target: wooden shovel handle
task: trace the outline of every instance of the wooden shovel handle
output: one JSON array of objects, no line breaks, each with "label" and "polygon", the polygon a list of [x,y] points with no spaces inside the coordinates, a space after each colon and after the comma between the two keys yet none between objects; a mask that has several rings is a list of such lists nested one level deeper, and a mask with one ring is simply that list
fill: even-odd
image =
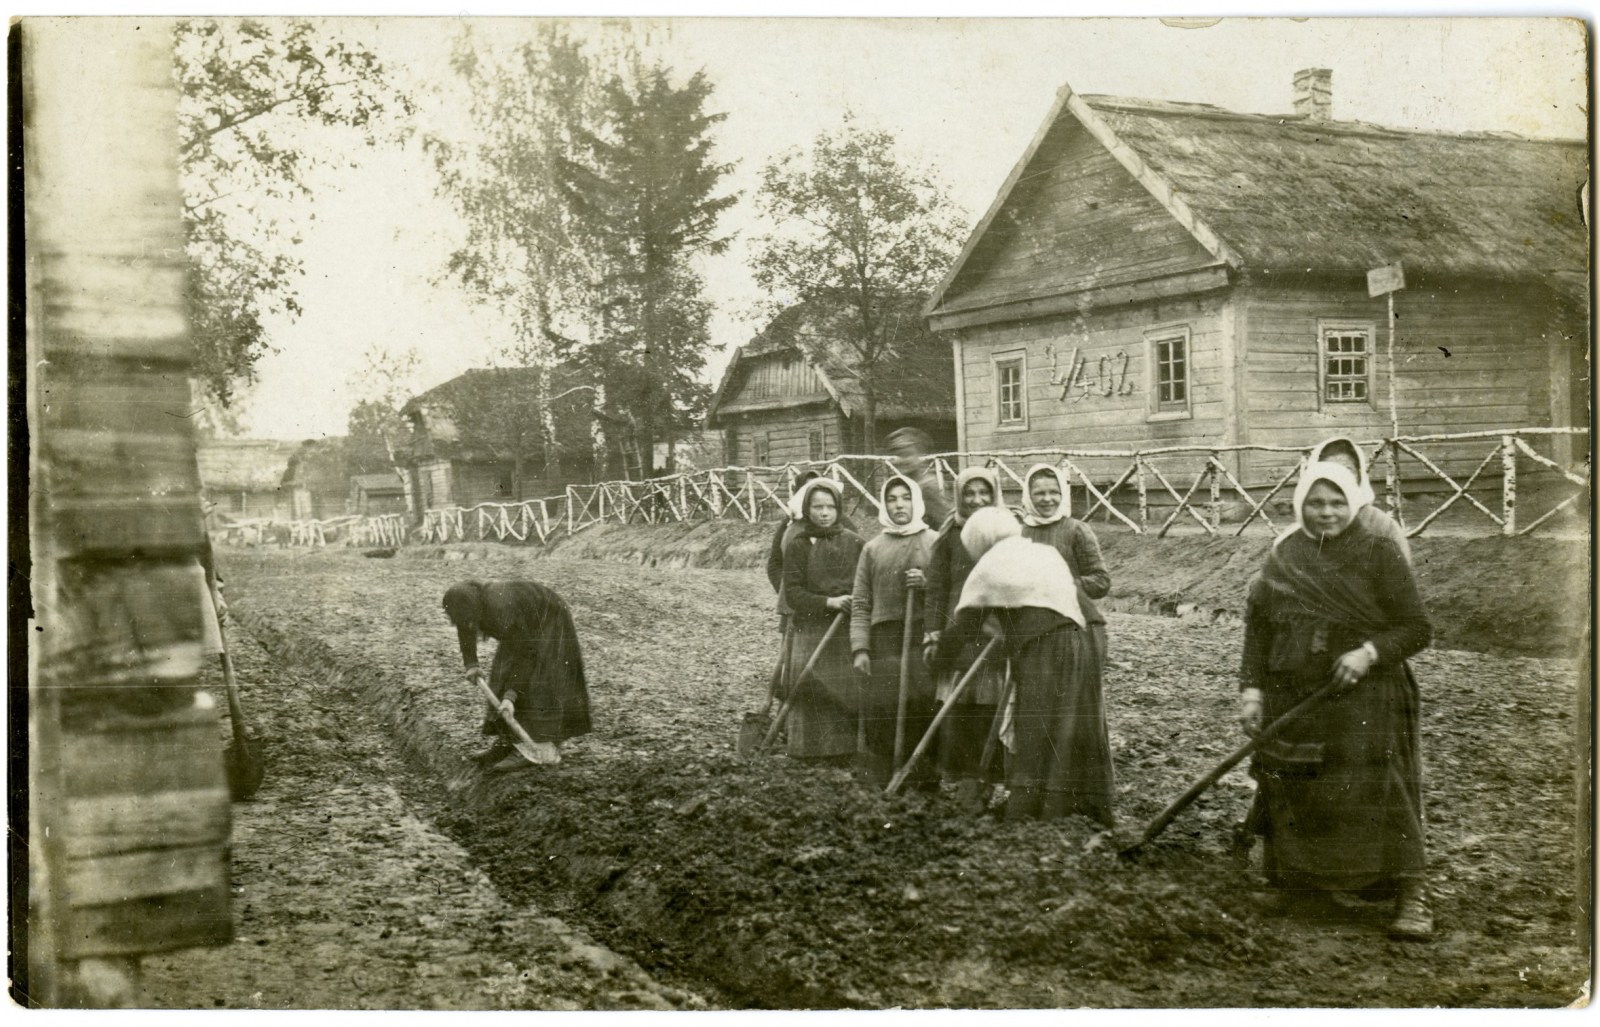
[{"label": "wooden shovel handle", "polygon": [[784,701],[766,736],[755,752],[763,752],[771,745],[789,714],[801,689],[805,686],[806,681],[823,652],[838,630],[848,617],[848,611],[839,611],[825,633],[800,673],[790,683],[790,694]]},{"label": "wooden shovel handle", "polygon": [[1003,639],[997,636],[990,639],[938,712],[922,738],[904,765],[900,767],[885,789],[885,794],[892,795],[897,792],[919,759],[931,744],[941,724],[987,660]]},{"label": "wooden shovel handle", "polygon": [[899,682],[893,757],[895,766],[899,766],[904,755],[905,727],[909,692],[910,656],[916,589],[909,586],[906,590],[906,599],[899,670]]},{"label": "wooden shovel handle", "polygon": [[1342,687],[1338,681],[1330,681],[1302,700],[1271,723],[1265,726],[1252,738],[1197,781],[1148,824],[1137,841],[1120,851],[1122,855],[1129,855],[1157,836],[1186,808],[1238,763],[1274,737],[1290,723]]},{"label": "wooden shovel handle", "polygon": [[470,675],[503,722],[514,735],[531,748],[535,748],[535,743],[518,722],[512,717],[505,715],[500,708],[500,701],[488,684],[481,671],[475,670]]}]

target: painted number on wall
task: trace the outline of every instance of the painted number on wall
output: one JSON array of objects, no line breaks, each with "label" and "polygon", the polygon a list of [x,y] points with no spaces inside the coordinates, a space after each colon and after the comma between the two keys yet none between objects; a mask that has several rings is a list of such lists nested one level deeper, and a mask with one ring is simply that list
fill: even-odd
[{"label": "painted number on wall", "polygon": [[1074,347],[1067,372],[1063,373],[1059,367],[1059,356],[1053,344],[1047,344],[1045,350],[1051,361],[1050,385],[1060,388],[1059,400],[1064,401],[1080,402],[1091,397],[1129,396],[1135,391],[1134,384],[1128,377],[1129,353],[1121,350],[1114,354],[1102,354],[1092,366],[1081,354],[1078,347]]}]

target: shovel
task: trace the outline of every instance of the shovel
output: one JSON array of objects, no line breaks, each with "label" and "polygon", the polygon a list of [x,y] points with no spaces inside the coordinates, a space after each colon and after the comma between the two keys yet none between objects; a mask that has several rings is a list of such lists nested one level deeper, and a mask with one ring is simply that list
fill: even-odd
[{"label": "shovel", "polygon": [[793,645],[793,624],[786,624],[778,662],[771,675],[765,708],[759,712],[752,712],[744,714],[736,747],[737,754],[743,758],[754,753],[771,727],[772,719],[771,714],[777,695],[782,688]]},{"label": "shovel", "polygon": [[1164,831],[1177,816],[1238,763],[1276,735],[1285,727],[1312,707],[1341,688],[1338,681],[1330,681],[1294,706],[1270,724],[1259,730],[1251,740],[1233,752],[1208,773],[1199,779],[1146,826],[1138,840],[1118,851],[1121,857],[1128,858]]},{"label": "shovel", "polygon": [[250,738],[247,732],[225,629],[219,619],[218,628],[222,643],[221,659],[224,675],[232,739],[224,748],[225,769],[231,797],[236,801],[249,799],[257,792],[264,778],[264,744],[259,740]]},{"label": "shovel", "polygon": [[469,675],[509,730],[517,738],[513,745],[530,764],[542,764],[550,762],[538,756],[538,747],[520,724],[514,717],[506,715],[500,707],[500,701],[485,679],[481,671],[475,670]]},{"label": "shovel", "polygon": [[760,754],[768,749],[788,717],[801,690],[805,685],[816,664],[837,630],[849,619],[849,610],[838,612],[800,673],[791,682],[790,695],[784,702],[770,728],[755,750],[755,754]]},{"label": "shovel", "polygon": [[917,761],[929,747],[943,721],[974,679],[988,658],[1004,639],[1000,635],[991,638],[967,671],[954,688],[904,765],[900,767],[885,789],[885,794],[894,795],[910,774]]}]

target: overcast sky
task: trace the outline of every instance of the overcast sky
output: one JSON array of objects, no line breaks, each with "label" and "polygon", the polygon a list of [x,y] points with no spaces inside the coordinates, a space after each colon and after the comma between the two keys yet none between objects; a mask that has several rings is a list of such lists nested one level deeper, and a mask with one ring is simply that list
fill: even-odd
[{"label": "overcast sky", "polygon": [[[1491,19],[1405,20],[1228,19],[1204,26],[1147,20],[764,20],[696,19],[582,23],[584,32],[634,34],[686,73],[703,68],[716,86],[711,106],[729,115],[717,130],[719,158],[739,163],[727,186],[745,195],[722,225],[736,236],[757,234],[751,201],[758,171],[773,155],[836,127],[847,107],[864,123],[894,132],[910,160],[933,166],[974,221],[985,210],[1065,82],[1080,92],[1203,102],[1252,113],[1290,112],[1293,71],[1309,66],[1333,69],[1334,117],[1424,129],[1509,131],[1580,139],[1586,131],[1583,29],[1576,21]],[[417,348],[424,361],[416,386],[426,388],[473,366],[483,366],[506,336],[497,316],[437,277],[459,228],[448,205],[433,196],[432,170],[414,149],[358,153],[363,167],[319,176],[314,220],[305,223],[302,317],[270,326],[277,354],[265,359],[244,419],[251,434],[291,439],[344,433],[346,411],[359,397],[359,359],[370,343]],[[388,59],[419,94],[427,126],[448,129],[461,115],[449,96],[447,58],[456,19],[340,21],[338,28]],[[730,351],[761,327],[751,318],[758,295],[746,270],[747,251],[738,244],[704,268],[715,307],[713,373],[720,372]],[[518,36],[527,24],[503,20],[475,24],[478,36]],[[344,139],[308,137],[307,150],[338,152]]]}]

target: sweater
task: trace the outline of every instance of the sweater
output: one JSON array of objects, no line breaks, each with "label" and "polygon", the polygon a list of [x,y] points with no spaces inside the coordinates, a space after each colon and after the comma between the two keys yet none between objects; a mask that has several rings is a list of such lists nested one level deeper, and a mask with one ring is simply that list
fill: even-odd
[{"label": "sweater", "polygon": [[[905,575],[909,569],[925,569],[928,565],[934,541],[933,531],[924,531],[913,535],[903,536],[880,534],[865,544],[855,570],[852,593],[851,648],[853,652],[870,650],[870,629],[873,624],[904,619],[906,598]],[[920,602],[913,615],[914,622],[921,617]]]}]

